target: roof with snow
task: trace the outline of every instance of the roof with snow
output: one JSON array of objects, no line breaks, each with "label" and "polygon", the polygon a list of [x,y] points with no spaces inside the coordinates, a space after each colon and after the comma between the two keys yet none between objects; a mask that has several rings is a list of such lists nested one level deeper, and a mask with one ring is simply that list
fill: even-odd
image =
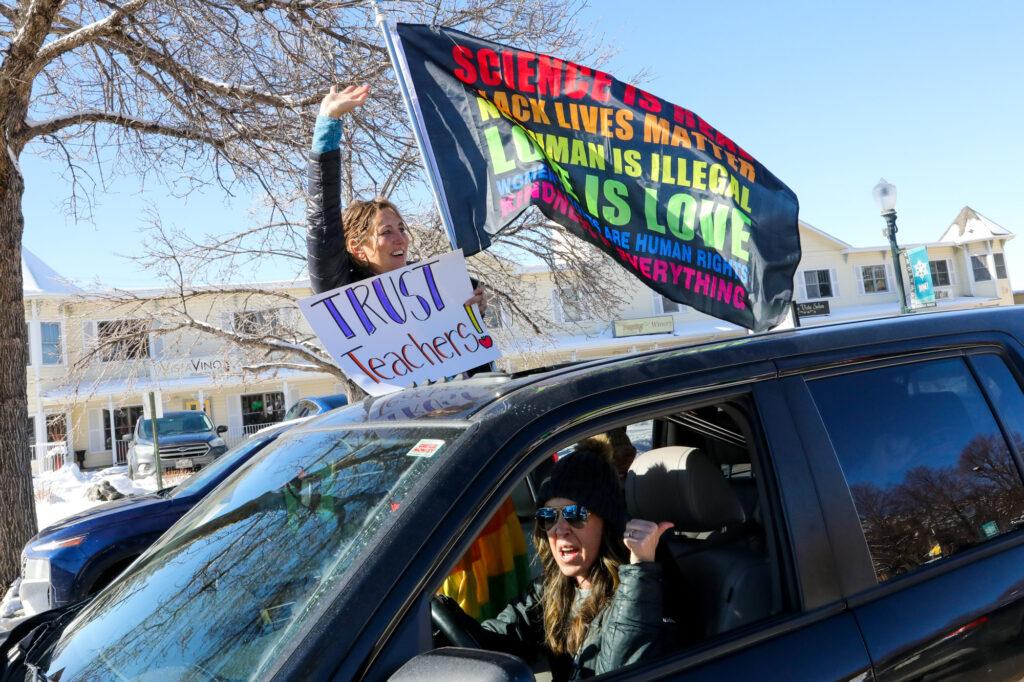
[{"label": "roof with snow", "polygon": [[956,218],[943,235],[940,240],[949,242],[960,243],[998,239],[1008,240],[1014,237],[1013,233],[983,216],[968,206],[964,206]]},{"label": "roof with snow", "polygon": [[24,297],[37,296],[77,294],[82,293],[81,289],[59,274],[35,255],[23,246],[21,264],[23,280],[23,293]]}]

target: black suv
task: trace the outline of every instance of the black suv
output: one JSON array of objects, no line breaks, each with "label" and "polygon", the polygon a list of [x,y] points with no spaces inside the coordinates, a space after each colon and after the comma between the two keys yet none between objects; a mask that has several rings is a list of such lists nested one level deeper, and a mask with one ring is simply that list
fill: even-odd
[{"label": "black suv", "polygon": [[[438,647],[465,640],[431,600],[436,590],[506,498],[516,499],[528,533],[539,472],[556,452],[588,436],[625,426],[641,448],[623,481],[632,514],[676,523],[659,548],[666,590],[665,611],[679,633],[663,657],[611,672],[608,679],[906,680],[1017,679],[1024,674],[1024,479],[1024,344],[1024,309],[999,309],[964,313],[940,313],[763,335],[707,345],[626,356],[518,379],[487,377],[407,390],[329,413],[285,434],[218,487],[89,605],[57,614],[14,654],[7,673],[19,679],[124,679],[473,679],[485,673],[507,680],[533,675],[523,663],[500,653]],[[534,673],[544,674],[544,661],[531,661]]]}]

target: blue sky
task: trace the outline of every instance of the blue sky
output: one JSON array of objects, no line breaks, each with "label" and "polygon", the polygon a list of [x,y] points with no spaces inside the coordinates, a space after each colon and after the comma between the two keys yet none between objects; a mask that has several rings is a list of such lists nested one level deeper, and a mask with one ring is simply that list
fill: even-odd
[{"label": "blue sky", "polygon": [[[1020,50],[1020,26],[1024,24],[1024,4],[1010,0],[981,3],[939,2],[750,2],[632,1],[595,0],[582,17],[585,26],[617,50],[606,70],[626,80],[645,67],[649,72],[646,89],[695,111],[747,149],[799,195],[803,220],[857,246],[881,245],[883,222],[870,195],[880,176],[897,185],[900,242],[936,241],[965,204],[1020,236],[1008,246],[1007,261],[1014,289],[1024,289],[1024,214],[1021,210],[1024,182],[1024,58]],[[187,201],[167,198],[157,185],[140,190],[137,178],[118,178],[110,194],[99,196],[92,224],[67,220],[58,201],[65,195],[60,166],[45,164],[26,155],[21,158],[26,178],[25,245],[63,275],[86,282],[97,279],[108,285],[145,286],[157,283],[118,256],[137,252],[144,208],[152,201],[166,221],[199,234],[226,232],[246,226],[249,198],[226,200],[215,194],[191,196]],[[295,273],[267,271],[265,278],[288,277]]]}]

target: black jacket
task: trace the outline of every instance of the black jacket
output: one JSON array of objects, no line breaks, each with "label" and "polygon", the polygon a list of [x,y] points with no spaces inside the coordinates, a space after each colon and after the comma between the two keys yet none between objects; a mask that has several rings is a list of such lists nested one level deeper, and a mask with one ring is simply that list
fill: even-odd
[{"label": "black jacket", "polygon": [[[550,657],[554,681],[584,678],[605,673],[636,662],[650,660],[660,654],[666,632],[662,616],[663,603],[660,565],[651,561],[638,564],[622,564],[619,568],[620,583],[610,603],[589,625],[580,651],[574,660],[568,656]],[[532,588],[512,602],[495,618],[482,623],[483,632],[478,637],[484,646],[526,657],[543,651],[542,583],[539,579]]]},{"label": "black jacket", "polygon": [[[307,204],[306,208],[307,224],[307,262],[312,291],[316,294],[376,276],[373,272],[355,262],[347,250],[342,215],[340,192],[340,150],[333,150],[320,154],[310,152],[307,167]],[[470,282],[474,290],[480,285],[479,281],[471,277]]]},{"label": "black jacket", "polygon": [[346,240],[341,218],[340,175],[340,150],[332,150],[322,154],[310,153],[307,168],[307,262],[311,285],[314,293],[319,293],[372,277],[373,273],[354,262],[346,248]]}]

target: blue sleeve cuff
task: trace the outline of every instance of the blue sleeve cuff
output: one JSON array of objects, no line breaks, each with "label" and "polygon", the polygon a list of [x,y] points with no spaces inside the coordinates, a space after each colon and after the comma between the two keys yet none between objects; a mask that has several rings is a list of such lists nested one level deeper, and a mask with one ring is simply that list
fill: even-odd
[{"label": "blue sleeve cuff", "polygon": [[313,133],[312,152],[320,154],[339,149],[342,128],[340,119],[332,118],[321,115],[317,116]]}]

